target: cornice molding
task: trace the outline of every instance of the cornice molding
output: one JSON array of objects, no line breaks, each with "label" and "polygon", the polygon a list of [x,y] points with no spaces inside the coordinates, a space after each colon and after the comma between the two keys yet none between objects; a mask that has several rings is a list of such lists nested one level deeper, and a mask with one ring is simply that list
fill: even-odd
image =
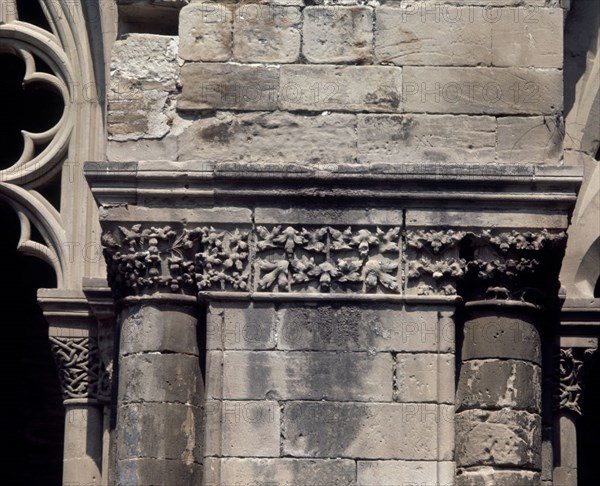
[{"label": "cornice molding", "polygon": [[314,199],[334,198],[342,200],[401,201],[405,204],[438,205],[443,201],[467,205],[475,201],[506,206],[521,204],[542,204],[546,207],[573,207],[582,176],[582,170],[578,167],[522,165],[479,165],[391,164],[308,166],[277,164],[255,164],[215,163],[203,161],[142,161],[138,162],[86,162],[84,168],[85,175],[99,205],[132,204],[160,204],[194,205],[201,201],[210,202],[232,200],[287,200],[291,198]]}]

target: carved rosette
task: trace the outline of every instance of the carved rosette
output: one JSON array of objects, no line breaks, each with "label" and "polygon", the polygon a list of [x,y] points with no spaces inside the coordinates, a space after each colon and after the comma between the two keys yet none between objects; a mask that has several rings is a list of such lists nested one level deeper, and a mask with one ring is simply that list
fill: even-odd
[{"label": "carved rosette", "polygon": [[384,230],[378,227],[355,229],[351,227],[335,228],[330,226],[313,228],[280,225],[269,228],[259,226],[256,231],[257,258],[255,263],[256,273],[256,290],[288,292],[292,291],[337,292],[400,292],[400,227],[392,227]]},{"label": "carved rosette", "polygon": [[110,399],[111,383],[111,376],[106,370],[101,360],[96,337],[56,337],[50,336],[50,344],[59,372],[59,377],[62,388],[64,400],[89,399],[107,403]]}]

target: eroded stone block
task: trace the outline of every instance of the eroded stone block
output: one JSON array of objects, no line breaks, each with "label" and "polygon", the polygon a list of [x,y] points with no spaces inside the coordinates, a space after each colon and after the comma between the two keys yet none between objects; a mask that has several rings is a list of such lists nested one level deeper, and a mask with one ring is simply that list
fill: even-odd
[{"label": "eroded stone block", "polygon": [[237,351],[224,352],[223,375],[223,397],[229,399],[272,399],[295,400],[301,399],[312,400],[360,401],[392,401],[392,391],[393,359],[390,353],[379,353],[374,356],[364,353],[305,352]]},{"label": "eroded stone block", "polygon": [[270,110],[276,108],[279,85],[279,68],[270,66],[250,66],[234,64],[216,63],[186,63],[182,69],[183,90],[178,102],[178,109],[185,110],[230,109],[243,110]]},{"label": "eroded stone block", "polygon": [[233,24],[233,55],[240,62],[260,62],[289,63],[294,62],[298,59],[300,51],[301,36],[299,28],[302,16],[300,8],[287,5],[242,4],[235,8]]},{"label": "eroded stone block", "polygon": [[196,121],[179,139],[179,159],[197,159],[239,162],[292,162],[296,164],[337,163],[345,163],[354,162],[356,153],[356,119],[354,115],[344,114],[312,115],[298,115],[287,113],[278,112],[274,113],[240,114],[217,114],[217,116]]},{"label": "eroded stone block", "polygon": [[497,411],[472,410],[456,413],[457,453],[457,465],[462,467],[479,466],[510,466],[537,469],[541,469],[541,419],[539,415],[523,411],[506,409]]},{"label": "eroded stone block", "polygon": [[358,119],[358,147],[360,159],[369,162],[392,161],[396,163],[417,163],[426,161],[436,163],[490,163],[495,159],[496,127],[495,119],[489,116],[439,115],[367,115],[359,114]]},{"label": "eroded stone block", "polygon": [[427,67],[407,66],[403,68],[403,91],[404,111],[411,112],[487,114],[550,114],[562,111],[562,71],[555,69],[526,68],[452,67]]},{"label": "eroded stone block", "polygon": [[492,23],[485,18],[487,10],[479,7],[458,7],[438,4],[428,5],[411,3],[398,7],[383,6],[376,9],[375,42],[375,53],[379,62],[401,65],[458,65],[462,66],[473,65],[490,65],[492,60]]},{"label": "eroded stone block", "polygon": [[232,7],[228,5],[208,2],[201,2],[187,5],[181,10],[179,20],[179,56],[186,61],[226,61],[231,57],[232,34]]},{"label": "eroded stone block", "polygon": [[401,67],[370,66],[294,65],[296,66],[281,66],[279,108],[292,111],[298,110],[317,111],[327,110],[338,111],[352,111],[395,112],[401,111],[402,87]]},{"label": "eroded stone block", "polygon": [[303,12],[304,17],[303,30],[303,54],[310,63],[347,63],[352,62],[361,63],[370,62],[372,55],[373,33],[373,8],[361,6],[344,7],[340,6],[325,6],[319,5],[305,8]]}]

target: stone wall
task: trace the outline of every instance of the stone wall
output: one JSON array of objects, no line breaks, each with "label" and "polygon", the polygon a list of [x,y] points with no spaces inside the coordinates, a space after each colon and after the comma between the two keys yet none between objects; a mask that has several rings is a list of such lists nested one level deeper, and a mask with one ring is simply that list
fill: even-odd
[{"label": "stone wall", "polygon": [[207,376],[208,389],[205,482],[210,485],[269,483],[283,484],[372,485],[408,483],[429,484],[452,484],[454,480],[454,325],[450,308],[443,311],[436,307],[340,303],[328,304],[253,304],[214,302],[209,309]]},{"label": "stone wall", "polygon": [[[563,8],[547,1],[383,2],[326,1],[316,6],[300,0],[235,3],[192,1],[179,12],[179,36],[133,32],[114,43],[108,112],[109,162],[137,161],[121,194],[103,192],[97,175],[96,198],[110,201],[102,214],[113,289],[140,276],[142,284],[118,296],[160,302],[156,295],[188,293],[186,306],[198,296],[207,306],[204,422],[185,428],[194,456],[182,457],[181,481],[202,474],[205,485],[293,484],[434,485],[502,483],[538,484],[552,475],[540,465],[551,461],[551,446],[542,459],[540,360],[529,348],[508,360],[494,352],[470,355],[455,346],[454,316],[461,300],[505,300],[518,317],[530,286],[556,294],[557,253],[535,260],[545,245],[563,244],[572,181],[556,166],[563,162]],[[147,275],[145,266],[117,267],[146,253],[155,266]],[[520,278],[541,261],[542,273]],[[539,333],[530,345],[539,352]],[[198,433],[204,433],[201,461]],[[499,304],[491,321],[505,311]],[[469,283],[455,283],[470,272]],[[473,318],[476,328],[490,324]],[[533,383],[529,394],[520,391]]]},{"label": "stone wall", "polygon": [[442,2],[395,2],[359,4],[347,2],[305,6],[302,1],[254,3],[193,2],[180,11],[178,51],[176,37],[134,34],[116,43],[111,68],[114,89],[109,122],[110,159],[123,161],[132,150],[139,158],[252,162],[287,162],[305,164],[396,162],[431,163],[556,163],[562,160],[562,41],[563,9],[540,1],[528,2],[497,1],[492,6],[478,1],[461,2],[461,7]]}]

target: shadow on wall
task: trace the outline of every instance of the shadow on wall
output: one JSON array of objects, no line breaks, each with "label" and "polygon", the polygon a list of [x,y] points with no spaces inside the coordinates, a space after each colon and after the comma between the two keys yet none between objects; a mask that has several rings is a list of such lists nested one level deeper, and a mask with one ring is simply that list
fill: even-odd
[{"label": "shadow on wall", "polygon": [[62,481],[63,432],[65,416],[57,370],[50,349],[48,337],[48,326],[37,303],[36,294],[38,288],[53,288],[56,284],[53,270],[42,261],[22,255],[15,250],[20,230],[17,216],[11,208],[0,204],[0,219],[4,235],[0,242],[0,274],[3,278],[4,284],[0,304],[5,344],[2,354],[3,366],[8,386],[3,388],[4,392],[3,403],[6,408],[2,416],[2,430],[8,447],[5,453],[1,483],[14,486],[60,486]]}]

